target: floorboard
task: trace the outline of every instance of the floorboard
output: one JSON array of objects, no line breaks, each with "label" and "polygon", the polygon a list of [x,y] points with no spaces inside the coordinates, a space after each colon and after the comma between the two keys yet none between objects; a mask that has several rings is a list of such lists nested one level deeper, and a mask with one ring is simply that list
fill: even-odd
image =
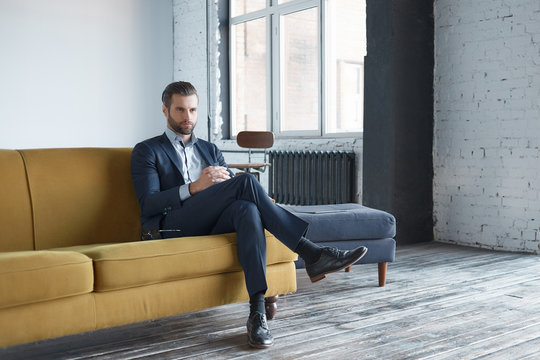
[{"label": "floorboard", "polygon": [[245,323],[249,307],[247,303],[233,304],[170,317],[7,348],[0,350],[0,359],[300,359],[540,359],[540,256],[498,252],[437,243],[428,243],[398,247],[396,262],[389,264],[386,287],[377,287],[377,264],[354,266],[351,273],[340,272],[312,285],[303,269],[298,271],[298,292],[279,298],[277,318],[269,322],[276,344],[267,350],[252,350],[246,343]]}]

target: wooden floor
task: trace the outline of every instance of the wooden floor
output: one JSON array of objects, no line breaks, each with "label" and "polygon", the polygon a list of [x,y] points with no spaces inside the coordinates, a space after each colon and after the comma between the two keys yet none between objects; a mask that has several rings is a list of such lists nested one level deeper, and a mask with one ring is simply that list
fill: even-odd
[{"label": "wooden floor", "polygon": [[303,270],[298,270],[298,292],[281,298],[276,318],[269,323],[276,341],[272,349],[256,350],[247,347],[245,323],[249,308],[245,302],[177,316],[0,350],[0,359],[137,359],[141,358],[172,359],[455,359],[540,359],[540,256],[496,252],[434,243],[402,247],[398,249],[396,262],[389,265],[387,284],[383,289],[377,286],[377,264],[354,266],[351,273],[337,273],[318,283],[311,284]]}]

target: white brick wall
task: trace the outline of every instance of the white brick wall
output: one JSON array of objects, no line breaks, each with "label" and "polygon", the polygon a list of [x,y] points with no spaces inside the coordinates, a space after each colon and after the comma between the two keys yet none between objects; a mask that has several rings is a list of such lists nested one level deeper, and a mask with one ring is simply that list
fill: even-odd
[{"label": "white brick wall", "polygon": [[173,0],[174,32],[174,81],[189,81],[196,87],[199,95],[198,123],[196,134],[201,138],[208,140],[208,95],[207,39],[206,0]]},{"label": "white brick wall", "polygon": [[434,78],[435,118],[434,141],[434,198],[435,238],[439,241],[504,250],[540,253],[540,0],[435,0],[435,61]]}]

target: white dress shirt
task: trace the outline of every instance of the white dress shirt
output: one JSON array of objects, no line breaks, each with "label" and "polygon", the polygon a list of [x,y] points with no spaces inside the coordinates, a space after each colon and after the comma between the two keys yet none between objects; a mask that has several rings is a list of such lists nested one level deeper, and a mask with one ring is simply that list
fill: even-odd
[{"label": "white dress shirt", "polygon": [[182,138],[173,131],[167,127],[165,133],[178,154],[180,162],[180,169],[185,182],[185,184],[180,187],[179,192],[180,200],[183,201],[187,199],[192,195],[189,192],[189,183],[196,181],[201,175],[202,170],[207,166],[199,152],[194,145],[198,140],[194,133],[192,133],[190,140],[186,145],[183,141]]}]

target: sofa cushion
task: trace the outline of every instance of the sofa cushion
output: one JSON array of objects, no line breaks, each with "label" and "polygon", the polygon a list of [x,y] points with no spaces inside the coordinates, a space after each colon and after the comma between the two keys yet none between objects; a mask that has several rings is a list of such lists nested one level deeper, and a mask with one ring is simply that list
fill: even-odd
[{"label": "sofa cushion", "polygon": [[290,211],[310,224],[307,232],[306,237],[315,242],[359,239],[357,240],[391,238],[395,236],[396,232],[396,222],[394,216],[386,212],[374,209],[353,203],[345,204],[319,205],[294,206],[288,205],[280,205],[284,208]]},{"label": "sofa cushion", "polygon": [[0,308],[3,308],[78,295],[93,292],[93,272],[91,259],[84,255],[76,252],[54,251],[21,251],[0,253],[0,289],[9,290],[0,292]]},{"label": "sofa cushion", "polygon": [[12,150],[0,150],[0,190],[0,228],[2,232],[0,236],[0,251],[9,251],[34,250],[32,215],[28,185],[23,160],[19,152]]},{"label": "sofa cushion", "polygon": [[[93,259],[95,276],[95,291],[101,292],[198,277],[242,270],[237,256],[236,235],[232,233],[216,235],[177,238],[149,241],[140,241],[127,243],[90,245],[62,248],[71,251],[78,251]],[[293,261],[298,257],[266,231],[267,249],[267,263],[272,264]]]},{"label": "sofa cushion", "polygon": [[102,243],[135,241],[140,239],[140,229],[139,208],[130,174],[131,149],[91,148],[74,148],[72,149],[33,149],[20,151],[25,161],[34,214],[35,240],[35,249],[49,249],[55,247]]}]

